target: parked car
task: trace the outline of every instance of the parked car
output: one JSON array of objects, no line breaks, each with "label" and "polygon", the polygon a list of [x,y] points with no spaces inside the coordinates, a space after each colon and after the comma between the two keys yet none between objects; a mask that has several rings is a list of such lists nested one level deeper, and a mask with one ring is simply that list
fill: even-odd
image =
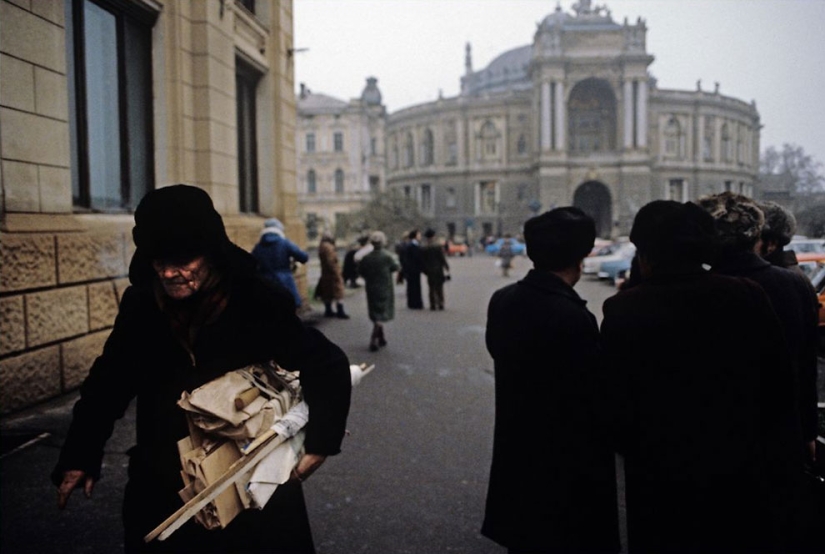
[{"label": "parked car", "polygon": [[583,263],[583,273],[587,275],[597,275],[603,262],[625,259],[630,260],[635,253],[636,249],[635,245],[630,242],[616,242],[602,249],[597,254],[586,257]]},{"label": "parked car", "polygon": [[632,256],[628,258],[622,258],[614,260],[604,261],[601,264],[597,275],[599,279],[606,279],[612,284],[616,284],[620,277],[623,278],[624,274],[630,270],[632,260]]},{"label": "parked car", "polygon": [[468,251],[468,246],[465,239],[459,236],[455,236],[446,242],[446,254],[449,256],[465,256]]},{"label": "parked car", "polygon": [[796,254],[797,260],[801,262],[806,261],[825,262],[825,239],[811,239],[803,238],[795,239],[785,246],[785,250],[793,250]]},{"label": "parked car", "polygon": [[505,240],[510,240],[511,249],[514,255],[520,255],[525,253],[525,244],[514,238],[504,239],[506,238],[501,238],[486,246],[485,250],[488,254],[496,256],[499,254],[501,247]]}]

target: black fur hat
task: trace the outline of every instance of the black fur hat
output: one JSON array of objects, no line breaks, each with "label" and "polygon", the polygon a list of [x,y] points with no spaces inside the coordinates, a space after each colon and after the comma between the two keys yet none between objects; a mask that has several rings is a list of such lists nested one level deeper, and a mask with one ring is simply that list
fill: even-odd
[{"label": "black fur hat", "polygon": [[636,215],[629,238],[637,247],[639,254],[657,266],[697,265],[704,263],[711,263],[714,254],[715,236],[714,219],[704,209],[690,202],[682,203],[676,201],[656,200],[642,207]]},{"label": "black fur hat", "polygon": [[594,220],[577,207],[560,207],[529,219],[524,226],[524,232],[527,254],[537,269],[558,270],[569,267],[581,261],[592,250],[596,235]]},{"label": "black fur hat", "polygon": [[198,255],[208,255],[214,258],[220,258],[227,248],[229,240],[221,217],[215,209],[210,197],[204,190],[193,186],[179,184],[153,190],[144,196],[134,214],[136,224],[132,231],[133,239],[138,250],[150,260],[158,259],[180,261],[187,261]]}]

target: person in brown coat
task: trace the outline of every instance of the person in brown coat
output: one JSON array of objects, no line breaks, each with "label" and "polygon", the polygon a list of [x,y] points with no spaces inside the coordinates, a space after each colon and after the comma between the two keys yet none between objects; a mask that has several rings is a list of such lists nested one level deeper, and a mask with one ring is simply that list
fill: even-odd
[{"label": "person in brown coat", "polygon": [[[344,283],[335,246],[335,240],[330,234],[325,232],[322,236],[318,249],[321,270],[321,274],[315,290],[314,296],[322,301],[325,306],[324,317],[336,317],[349,320],[349,316],[345,313],[343,304],[341,301],[344,297]],[[334,301],[336,305],[336,312],[331,308]]]}]

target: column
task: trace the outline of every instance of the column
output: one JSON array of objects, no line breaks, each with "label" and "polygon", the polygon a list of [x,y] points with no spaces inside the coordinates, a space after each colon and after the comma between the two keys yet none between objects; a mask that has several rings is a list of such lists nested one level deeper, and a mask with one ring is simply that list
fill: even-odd
[{"label": "column", "polygon": [[549,150],[551,147],[551,99],[550,88],[551,84],[548,82],[542,82],[541,87],[541,96],[540,100],[541,108],[541,151]]},{"label": "column", "polygon": [[647,148],[647,79],[638,81],[637,123],[637,144],[640,149]]},{"label": "column", "polygon": [[556,125],[555,130],[555,139],[556,149],[559,151],[566,151],[566,138],[565,127],[566,129],[564,106],[564,86],[562,82],[558,81],[555,84],[555,121]]},{"label": "column", "polygon": [[703,163],[704,159],[704,132],[705,120],[704,115],[698,115],[697,119],[696,132],[697,137],[696,144],[695,160],[699,163]]},{"label": "column", "polygon": [[629,150],[633,148],[633,84],[631,80],[625,80],[623,88],[624,88],[624,140],[623,144],[625,149]]}]

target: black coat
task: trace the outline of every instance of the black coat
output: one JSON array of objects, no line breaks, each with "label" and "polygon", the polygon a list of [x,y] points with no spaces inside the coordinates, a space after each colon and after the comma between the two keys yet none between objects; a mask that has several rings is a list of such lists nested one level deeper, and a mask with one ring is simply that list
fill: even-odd
[{"label": "black coat", "polygon": [[496,415],[492,466],[482,534],[511,549],[557,548],[561,552],[617,552],[619,548],[614,453],[600,435],[596,418],[599,347],[597,322],[573,288],[553,274],[531,270],[523,280],[497,291],[489,303],[486,336],[487,347],[495,362]]},{"label": "black coat", "polygon": [[804,441],[813,441],[817,435],[817,342],[819,302],[810,281],[800,272],[775,266],[751,252],[744,252],[737,255],[728,255],[712,269],[718,273],[751,279],[759,284],[766,292],[784,330],[784,341],[777,337],[772,341],[779,349],[785,341],[795,366],[799,402],[798,406]]},{"label": "black coat", "polygon": [[[142,549],[142,537],[183,504],[176,492],[182,488],[177,441],[189,433],[184,412],[176,404],[184,390],[190,391],[227,372],[254,363],[273,360],[286,369],[300,371],[303,392],[310,409],[305,445],[308,452],[330,456],[339,453],[349,408],[351,386],[348,360],[342,351],[315,329],[305,328],[295,314],[293,302],[286,291],[270,286],[255,274],[252,256],[233,246],[231,272],[225,276],[229,294],[227,304],[217,317],[201,327],[194,341],[191,355],[173,333],[169,319],[157,303],[151,274],[135,259],[131,271],[133,285],[125,291],[113,330],[84,383],[53,479],[59,482],[65,469],[80,469],[97,478],[100,474],[104,445],[111,434],[115,420],[122,417],[131,400],[136,397],[136,446],[131,449],[124,513],[127,551]],[[263,511],[248,510],[239,515],[225,530],[206,531],[190,521],[163,543],[154,542],[148,547],[180,552],[224,552],[240,548],[243,552],[276,552],[283,537],[295,539],[287,547],[288,551],[312,552],[312,541],[300,485],[292,482],[279,488]],[[285,524],[276,534],[271,531],[274,522]]]},{"label": "black coat", "polygon": [[799,464],[799,432],[794,400],[793,379],[786,350],[773,346],[782,329],[763,290],[751,281],[710,274],[700,269],[692,273],[651,278],[605,301],[602,337],[612,392],[609,404],[614,438],[625,459],[629,552],[770,552],[778,539],[778,523],[787,512],[785,493]]}]

